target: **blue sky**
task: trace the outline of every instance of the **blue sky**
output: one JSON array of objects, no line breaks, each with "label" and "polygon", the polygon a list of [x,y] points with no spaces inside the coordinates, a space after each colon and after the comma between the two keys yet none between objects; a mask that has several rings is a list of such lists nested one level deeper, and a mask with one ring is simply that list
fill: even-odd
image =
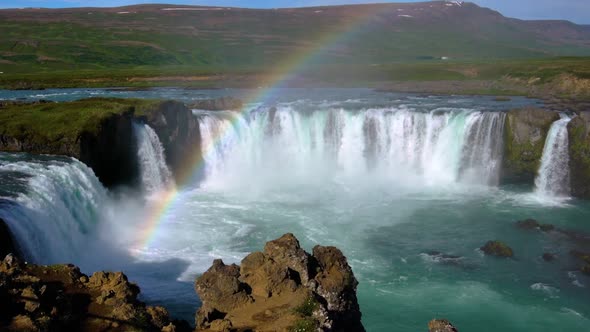
[{"label": "blue sky", "polygon": [[[53,7],[51,8],[90,6],[104,6],[109,7],[140,3],[163,3],[230,6],[258,8],[289,7],[300,6],[328,5],[354,3],[388,2],[376,0],[261,0],[147,0],[143,1],[139,0],[0,0],[0,8],[39,7]],[[527,19],[567,19],[577,23],[590,24],[590,0],[473,0],[480,5],[498,10],[506,16]],[[405,0],[398,0],[392,2],[416,2]]]}]

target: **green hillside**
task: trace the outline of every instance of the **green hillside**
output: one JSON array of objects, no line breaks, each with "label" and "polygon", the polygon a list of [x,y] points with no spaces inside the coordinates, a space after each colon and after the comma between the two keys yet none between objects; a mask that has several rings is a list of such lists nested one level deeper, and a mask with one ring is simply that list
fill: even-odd
[{"label": "green hillside", "polygon": [[0,9],[0,86],[27,87],[32,84],[67,86],[134,85],[157,85],[172,81],[182,84],[187,81],[196,86],[210,86],[212,82],[230,81],[237,86],[242,81],[261,81],[290,64],[307,59],[302,76],[319,77],[326,81],[339,81],[348,75],[360,80],[443,80],[472,79],[481,75],[505,75],[508,68],[520,67],[523,59],[542,61],[564,56],[590,56],[590,28],[564,21],[526,21],[507,18],[494,11],[468,3],[461,6],[438,1],[421,3],[382,4],[263,10],[165,5],[144,5],[114,8],[26,9]]},{"label": "green hillside", "polygon": [[508,19],[493,11],[470,4],[451,6],[443,2],[428,2],[413,4],[388,4],[271,10],[225,9],[164,5],[147,5],[115,8],[49,9],[0,10],[0,67],[4,70],[95,68],[190,65],[195,66],[259,66],[277,63],[293,54],[305,54],[323,47],[316,61],[320,63],[386,63],[394,61],[430,60],[445,57],[458,60],[523,58],[571,55],[590,55],[590,33],[585,27],[559,21],[541,23]]}]

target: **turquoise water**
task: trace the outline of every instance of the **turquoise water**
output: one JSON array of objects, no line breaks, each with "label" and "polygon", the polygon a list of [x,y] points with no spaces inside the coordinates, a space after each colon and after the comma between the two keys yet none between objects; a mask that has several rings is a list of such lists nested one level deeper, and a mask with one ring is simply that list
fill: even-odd
[{"label": "turquoise water", "polygon": [[[237,263],[249,252],[262,249],[264,243],[290,231],[295,234],[308,252],[315,244],[336,245],[345,253],[359,282],[358,297],[367,331],[424,331],[429,320],[436,317],[448,318],[462,331],[586,331],[590,325],[590,278],[577,272],[578,264],[568,253],[573,248],[590,251],[590,202],[571,199],[566,200],[537,195],[532,185],[493,185],[495,168],[485,167],[497,159],[490,140],[470,141],[473,122],[485,127],[498,118],[478,115],[536,101],[514,99],[512,104],[495,103],[491,98],[441,97],[381,94],[365,90],[299,90],[282,93],[275,102],[282,132],[270,139],[259,132],[270,125],[264,105],[256,105],[228,130],[225,114],[197,112],[204,130],[226,130],[222,143],[207,158],[204,181],[184,188],[164,215],[150,242],[142,242],[138,231],[144,228],[150,206],[157,197],[135,200],[136,194],[94,192],[92,199],[101,203],[98,222],[82,223],[86,231],[69,235],[85,241],[85,253],[77,255],[79,241],[69,241],[64,248],[61,239],[54,239],[56,248],[48,245],[44,251],[63,253],[40,262],[72,261],[87,271],[109,268],[125,270],[142,288],[145,301],[167,305],[173,314],[190,320],[199,303],[191,287],[195,276],[207,269],[215,257]],[[72,167],[40,159],[33,168],[29,158],[0,154],[0,176],[3,199],[33,208],[52,199],[33,197],[34,186],[47,186],[75,169],[79,183],[92,183],[92,174],[72,160]],[[489,240],[501,240],[514,248],[514,259],[486,257],[477,249]],[[564,233],[517,229],[515,221],[531,217],[577,235],[576,239]],[[64,93],[58,98],[74,98],[105,90],[42,91],[37,94]],[[164,89],[133,95],[183,95],[192,92]],[[370,164],[364,162],[368,144],[379,159]],[[332,139],[338,137],[339,152],[329,158]],[[547,251],[558,255],[554,262],[545,262],[540,256]],[[326,135],[326,123],[340,123],[344,124]],[[0,203],[0,217],[6,218],[9,208]],[[242,91],[223,90],[210,95],[246,93]],[[465,151],[475,151],[467,168]],[[367,134],[370,121],[377,123],[373,132]],[[395,123],[412,123],[401,131]],[[420,128],[435,133],[428,139]],[[10,191],[4,179],[13,179]],[[75,211],[70,214],[74,219],[83,215]],[[30,218],[14,222],[36,222]],[[210,92],[193,92],[202,97]],[[42,174],[43,181],[31,181]],[[69,195],[59,194],[71,203]],[[433,250],[449,256],[434,255]],[[4,99],[10,92],[0,92]],[[29,241],[25,233],[20,240]]]}]

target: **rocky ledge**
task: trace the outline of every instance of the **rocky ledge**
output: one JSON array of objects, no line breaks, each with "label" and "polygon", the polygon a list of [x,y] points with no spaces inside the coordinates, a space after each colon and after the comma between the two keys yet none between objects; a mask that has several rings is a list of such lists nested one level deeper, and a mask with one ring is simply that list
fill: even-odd
[{"label": "rocky ledge", "polygon": [[195,288],[203,303],[196,316],[197,330],[213,331],[364,331],[356,295],[357,281],[345,257],[340,250],[334,247],[315,246],[311,255],[303,250],[293,234],[287,234],[266,244],[263,252],[254,252],[242,260],[241,265],[226,265],[220,260],[215,260],[212,267],[196,280]]},{"label": "rocky ledge", "polygon": [[186,322],[172,322],[165,308],[148,306],[136,299],[140,291],[136,285],[129,282],[123,273],[97,272],[89,277],[81,273],[77,267],[70,265],[39,266],[22,262],[12,255],[8,255],[0,264],[0,330],[5,331],[163,331],[170,332],[191,330]]}]

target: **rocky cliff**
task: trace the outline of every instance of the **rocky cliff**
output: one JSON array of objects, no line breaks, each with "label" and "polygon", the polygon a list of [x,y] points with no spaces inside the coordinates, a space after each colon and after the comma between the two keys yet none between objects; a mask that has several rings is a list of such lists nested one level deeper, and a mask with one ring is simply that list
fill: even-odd
[{"label": "rocky cliff", "polygon": [[137,142],[133,130],[133,121],[143,121],[153,127],[165,148],[167,160],[173,171],[180,170],[185,161],[185,156],[200,156],[199,131],[198,123],[191,111],[180,102],[151,100],[103,98],[91,98],[72,102],[61,103],[5,105],[0,110],[0,151],[63,155],[74,157],[91,167],[103,184],[108,187],[120,185],[136,185],[139,180],[139,166],[137,158]]},{"label": "rocky cliff", "polygon": [[552,123],[559,119],[559,113],[538,108],[525,108],[512,110],[507,113],[504,134],[504,158],[502,170],[502,178],[503,182],[532,182],[539,168],[545,142],[547,135]]},{"label": "rocky cliff", "polygon": [[139,118],[151,126],[155,131],[164,148],[167,162],[177,180],[185,177],[186,168],[184,166],[188,164],[193,165],[197,159],[202,157],[201,148],[201,139],[199,125],[197,117],[193,116],[192,111],[183,104],[175,101],[165,101],[157,108],[143,116]]},{"label": "rocky cliff", "polygon": [[196,316],[197,330],[209,331],[364,331],[356,295],[357,280],[341,251],[334,247],[315,246],[311,255],[301,248],[297,239],[291,234],[286,234],[281,237],[266,244],[263,252],[254,252],[242,260],[241,265],[226,265],[220,260],[214,261],[213,266],[196,280],[195,288],[203,303]]},{"label": "rocky cliff", "polygon": [[568,125],[570,164],[570,171],[572,195],[577,197],[590,198],[590,111],[581,111]]}]

